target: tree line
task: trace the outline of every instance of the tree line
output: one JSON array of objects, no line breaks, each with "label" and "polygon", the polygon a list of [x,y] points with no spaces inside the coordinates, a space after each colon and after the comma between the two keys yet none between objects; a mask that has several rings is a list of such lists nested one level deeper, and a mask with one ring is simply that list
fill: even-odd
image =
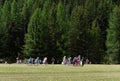
[{"label": "tree line", "polygon": [[33,57],[39,56],[42,57],[46,57],[44,56],[51,58],[53,57],[57,59],[62,59],[63,56],[71,56],[71,57],[75,56],[79,54],[84,57],[90,59],[92,63],[108,63],[106,64],[115,63],[120,63],[120,30],[120,1],[118,0],[0,0],[0,59],[2,60],[6,60],[6,59],[12,62],[14,62],[16,57],[25,58],[32,56]]}]

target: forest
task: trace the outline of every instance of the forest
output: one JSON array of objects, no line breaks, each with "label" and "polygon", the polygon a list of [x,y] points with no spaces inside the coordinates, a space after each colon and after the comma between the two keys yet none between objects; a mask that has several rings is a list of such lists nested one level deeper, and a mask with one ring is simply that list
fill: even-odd
[{"label": "forest", "polygon": [[50,59],[53,57],[59,60],[63,58],[63,56],[65,56],[69,57],[69,56],[73,57],[79,54],[83,57],[90,59],[92,63],[97,64],[119,64],[120,62],[120,1],[118,0],[0,0],[0,61],[2,61],[6,60],[10,62],[15,62],[17,56],[18,58],[24,59],[30,57],[35,57],[39,56],[40,58],[47,57]]}]

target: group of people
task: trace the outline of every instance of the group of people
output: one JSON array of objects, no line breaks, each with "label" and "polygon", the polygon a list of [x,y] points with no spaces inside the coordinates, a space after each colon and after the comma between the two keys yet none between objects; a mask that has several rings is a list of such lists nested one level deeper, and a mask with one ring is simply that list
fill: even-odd
[{"label": "group of people", "polygon": [[[27,60],[27,64],[48,64],[48,58],[46,57],[42,58],[44,59],[42,60],[38,57],[35,59],[31,57]],[[55,60],[52,56],[51,63],[52,64],[54,64]]]},{"label": "group of people", "polygon": [[82,57],[79,55],[73,58],[73,66],[84,66],[84,57],[80,58]]},{"label": "group of people", "polygon": [[[83,56],[82,58],[81,55],[76,55],[78,56],[73,57],[73,60],[72,57],[68,57],[68,58],[65,56],[64,56],[61,64],[65,65],[69,65],[73,64],[73,66],[84,66],[85,61],[86,63],[89,63],[89,60],[87,59],[85,60]],[[31,58],[27,59],[25,63],[28,64],[37,64],[35,65],[42,64],[48,64],[48,58],[46,57],[42,58],[44,59],[42,60],[38,57],[34,58],[30,57]],[[20,59],[17,57],[16,60],[17,65],[18,64],[22,63]],[[55,62],[55,58],[52,57],[51,62],[51,64],[54,64]],[[57,61],[56,59],[56,63],[59,63]]]},{"label": "group of people", "polygon": [[38,57],[35,59],[31,57],[27,60],[27,64],[47,64],[47,57],[44,57],[43,61]]},{"label": "group of people", "polygon": [[86,62],[83,56],[82,58],[81,55],[78,55],[74,57],[72,61],[71,57],[66,58],[66,56],[63,57],[63,59],[62,64],[66,65],[67,64],[68,65],[73,64],[73,66],[84,66],[84,63],[89,61],[88,58]]},{"label": "group of people", "polygon": [[[38,57],[34,58],[30,57],[31,58],[26,59],[24,63],[29,64],[47,64],[47,57],[44,57],[43,61]],[[16,63],[19,64],[23,63],[22,62],[17,56],[16,61]]]},{"label": "group of people", "polygon": [[66,64],[70,65],[71,63],[71,57],[66,58],[66,56],[64,56],[63,59],[62,64],[66,65],[64,64]]}]

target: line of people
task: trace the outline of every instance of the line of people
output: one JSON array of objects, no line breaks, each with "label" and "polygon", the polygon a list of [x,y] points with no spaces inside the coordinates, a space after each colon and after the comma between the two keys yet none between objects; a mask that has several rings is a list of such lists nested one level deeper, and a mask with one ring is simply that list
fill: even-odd
[{"label": "line of people", "polygon": [[[35,59],[30,57],[27,62],[27,64],[48,64],[48,58],[46,57],[45,56],[43,60],[42,60],[38,57]],[[51,63],[52,64],[56,63],[55,62],[55,60],[52,56]]]},{"label": "line of people", "polygon": [[44,57],[43,61],[38,57],[35,59],[31,57],[27,60],[27,64],[47,64],[47,57]]},{"label": "line of people", "polygon": [[[58,65],[60,61],[60,63],[64,65],[69,65],[73,64],[73,66],[84,66],[84,62],[85,63],[89,64],[90,63],[88,59],[83,59],[85,58],[80,56],[82,55],[78,55],[74,57],[73,56],[73,60],[72,57],[68,57],[68,59],[65,55],[63,58],[62,63],[61,62],[60,60],[59,62],[57,61],[59,60],[56,60],[53,58],[52,56],[51,63],[52,64],[54,64],[55,62],[56,61],[57,64],[58,63]],[[35,65],[42,64],[48,64],[48,58],[46,57],[42,58],[44,59],[42,60],[38,57],[36,57],[36,59],[31,57],[30,58],[26,60],[27,61],[23,63],[30,64],[37,64]],[[16,63],[19,64],[21,64],[22,63],[20,59],[17,57],[16,59]],[[50,62],[50,59],[49,60]]]}]

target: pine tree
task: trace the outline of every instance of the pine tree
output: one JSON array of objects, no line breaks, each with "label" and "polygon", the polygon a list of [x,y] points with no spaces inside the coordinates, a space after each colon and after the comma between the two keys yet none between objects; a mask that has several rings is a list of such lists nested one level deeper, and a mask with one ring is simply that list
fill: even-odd
[{"label": "pine tree", "polygon": [[119,6],[115,6],[111,14],[110,15],[109,24],[109,28],[107,30],[107,40],[106,41],[107,51],[108,57],[107,55],[108,59],[107,57],[107,63],[120,63],[119,56],[120,58],[120,31],[119,33],[120,29],[120,22],[119,24],[120,18],[120,7]]},{"label": "pine tree", "polygon": [[48,25],[48,20],[49,12],[49,8],[51,8],[51,4],[50,0],[46,0],[43,5],[43,7],[41,13],[41,17],[40,21],[41,25],[40,23],[41,29],[41,41],[44,41],[42,43],[43,49],[40,50],[42,50],[41,54],[42,52],[42,56],[46,56],[53,57],[51,55],[52,53],[50,49],[51,49],[51,47],[50,42],[51,44],[50,35],[50,31]]},{"label": "pine tree", "polygon": [[41,12],[39,8],[37,8],[32,16],[28,25],[28,30],[25,36],[25,44],[24,48],[25,46],[24,53],[28,56],[35,56],[39,54],[42,50],[41,51],[42,46],[41,42],[44,42],[39,39],[41,39],[41,35],[42,31],[40,28],[41,27],[40,24],[40,19],[39,21],[40,17],[40,14]]},{"label": "pine tree", "polygon": [[68,39],[70,39],[71,47],[71,53],[74,54],[82,54],[83,56],[85,49],[83,49],[87,46],[85,45],[86,43],[85,44],[86,37],[86,15],[87,15],[85,11],[87,11],[82,7],[84,6],[77,6],[73,9],[72,13],[71,22],[70,38]]},{"label": "pine tree", "polygon": [[1,58],[3,58],[8,57],[10,53],[9,54],[8,48],[9,50],[7,43],[8,39],[9,41],[8,36],[8,28],[10,16],[9,12],[10,14],[10,8],[8,0],[5,0],[5,2],[1,10],[0,24],[0,52]]},{"label": "pine tree", "polygon": [[101,52],[103,52],[101,46],[102,48],[101,43],[101,36],[102,38],[100,28],[98,23],[97,20],[94,20],[92,23],[91,29],[90,30],[90,34],[89,32],[90,36],[89,44],[90,42],[89,47],[89,51],[88,55],[89,53],[88,58],[94,63],[102,63],[103,59],[102,61],[103,57],[103,53]]},{"label": "pine tree", "polygon": [[23,30],[21,26],[21,19],[19,7],[16,1],[17,0],[13,0],[12,4],[11,4],[10,19],[9,24],[8,28],[9,26],[8,31],[8,39],[7,44],[9,49],[8,50],[10,54],[11,57],[12,55],[12,58],[16,58],[18,56],[22,49],[21,48],[23,41],[23,31],[22,33]]},{"label": "pine tree", "polygon": [[58,36],[56,43],[57,41],[57,45],[60,51],[63,55],[62,56],[66,54],[67,52],[67,41],[68,37],[67,39],[68,28],[69,30],[68,26],[68,22],[66,22],[70,20],[67,20],[67,16],[65,11],[64,6],[61,1],[60,1],[57,8],[57,21],[58,25],[57,30],[57,36],[58,34],[57,38]]},{"label": "pine tree", "polygon": [[48,24],[47,25],[48,17],[49,13],[48,13],[50,6],[49,0],[48,0],[44,2],[43,7],[40,12],[39,8],[37,8],[37,9],[32,16],[29,23],[28,27],[28,31],[25,37],[26,37],[25,40],[25,49],[24,51],[27,55],[28,53],[28,56],[32,55],[34,56],[38,55],[43,56],[41,57],[47,56],[51,54],[50,51],[51,46],[49,45],[50,43],[50,38]]},{"label": "pine tree", "polygon": [[109,13],[111,12],[112,8],[113,4],[112,6],[112,1],[110,0],[108,1],[104,0],[100,0],[99,5],[98,3],[97,14],[97,19],[99,26],[101,30],[102,37],[101,40],[102,38],[101,42],[102,41],[101,45],[104,45],[102,47],[104,52],[105,50],[106,52],[106,47],[105,43],[106,39],[106,33],[107,35],[106,29],[107,29],[109,25],[108,26]]},{"label": "pine tree", "polygon": [[[56,6],[58,5],[53,2],[50,8],[48,14],[49,12],[48,19],[47,21],[49,22],[47,22],[49,30],[49,39],[50,37],[49,44],[49,54],[50,52],[49,56],[52,57],[57,58],[55,59],[60,59],[59,56],[59,50],[57,50],[57,44],[56,46],[57,36],[57,27],[56,14]],[[53,54],[53,52],[54,52],[54,53]]]}]

